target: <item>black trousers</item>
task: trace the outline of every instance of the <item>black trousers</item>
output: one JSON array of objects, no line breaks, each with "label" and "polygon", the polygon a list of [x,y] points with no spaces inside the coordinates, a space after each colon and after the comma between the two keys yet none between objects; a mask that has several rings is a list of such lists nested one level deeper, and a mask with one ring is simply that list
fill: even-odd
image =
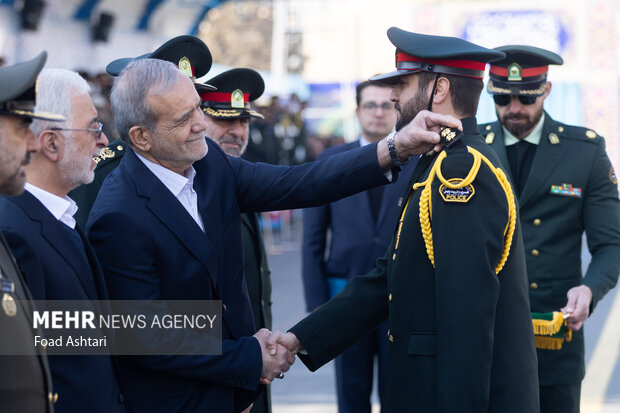
[{"label": "black trousers", "polygon": [[580,407],[581,381],[580,383],[558,386],[540,386],[540,413],[580,413]]}]

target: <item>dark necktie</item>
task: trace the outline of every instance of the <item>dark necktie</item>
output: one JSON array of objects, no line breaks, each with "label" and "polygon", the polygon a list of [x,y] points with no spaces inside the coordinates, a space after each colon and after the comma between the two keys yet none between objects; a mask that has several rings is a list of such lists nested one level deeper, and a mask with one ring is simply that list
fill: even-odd
[{"label": "dark necktie", "polygon": [[521,141],[516,144],[508,146],[506,149],[515,188],[517,192],[517,196],[521,195],[525,186],[532,164],[537,146],[537,145],[525,141]]}]

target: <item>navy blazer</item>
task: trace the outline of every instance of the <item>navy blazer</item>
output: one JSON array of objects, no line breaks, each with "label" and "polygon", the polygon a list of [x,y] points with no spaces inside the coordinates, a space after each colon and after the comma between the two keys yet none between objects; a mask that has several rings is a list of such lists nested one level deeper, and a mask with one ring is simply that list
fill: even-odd
[{"label": "navy blazer", "polygon": [[197,170],[193,186],[198,196],[198,208],[204,224],[205,232],[201,230],[176,198],[130,149],[119,165],[106,179],[92,209],[88,224],[88,235],[102,264],[111,297],[115,299],[223,300],[222,356],[169,356],[129,357],[121,359],[121,372],[128,402],[137,411],[164,412],[186,412],[209,411],[221,413],[240,411],[249,405],[256,396],[262,369],[262,358],[259,342],[250,336],[256,331],[244,278],[240,213],[306,207],[320,204],[387,182],[377,162],[376,145],[343,155],[333,161],[312,163],[294,167],[255,164],[236,158],[229,157],[211,140],[207,138],[208,154],[192,165]]},{"label": "navy blazer", "polygon": [[[384,255],[392,239],[400,208],[407,191],[408,181],[417,163],[418,157],[414,156],[400,173],[401,178],[395,183],[384,188],[377,220],[373,218],[369,204],[368,191],[358,193],[332,203],[304,210],[303,223],[302,271],[307,311],[312,311],[330,299],[326,277],[339,277],[349,279],[369,272],[374,266],[376,259]],[[327,149],[318,157],[321,159],[360,147],[359,140]],[[328,229],[332,231],[328,251],[326,251]]]},{"label": "navy blazer", "polygon": [[[0,226],[15,257],[21,267],[34,300],[108,300],[108,296],[100,267],[93,251],[85,237],[78,231],[84,242],[86,256],[76,248],[64,224],[56,219],[39,200],[27,191],[16,197],[0,197]],[[48,358],[55,390],[59,396],[54,408],[57,413],[68,412],[125,412],[123,397],[116,373],[113,357],[105,355],[55,355]]]}]

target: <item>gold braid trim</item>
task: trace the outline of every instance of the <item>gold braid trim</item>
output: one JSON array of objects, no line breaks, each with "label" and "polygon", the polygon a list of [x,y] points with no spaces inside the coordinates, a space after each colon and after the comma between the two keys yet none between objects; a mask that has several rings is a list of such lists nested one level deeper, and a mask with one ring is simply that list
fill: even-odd
[{"label": "gold braid trim", "polygon": [[559,332],[561,328],[564,324],[564,318],[562,312],[553,312],[553,320],[532,319],[533,329],[535,335],[541,335],[550,336],[555,334]]},{"label": "gold braid trim", "polygon": [[[417,183],[413,185],[413,191],[424,186],[419,203],[419,214],[421,229],[425,244],[428,257],[434,267],[435,266],[431,224],[432,216],[432,202],[431,189],[433,181],[436,175],[443,185],[451,189],[458,189],[469,185],[473,182],[477,175],[482,162],[483,161],[495,175],[503,189],[506,196],[509,212],[508,221],[504,231],[504,249],[501,258],[495,268],[496,275],[502,270],[508,258],[516,226],[516,205],[513,193],[509,182],[505,174],[500,168],[496,168],[487,158],[478,151],[473,148],[468,146],[468,150],[475,160],[467,176],[462,181],[457,184],[451,183],[442,176],[441,169],[441,164],[447,155],[445,150],[440,153],[427,178],[424,182]],[[400,218],[395,249],[397,249],[405,213],[409,202],[411,198],[411,193]]]}]

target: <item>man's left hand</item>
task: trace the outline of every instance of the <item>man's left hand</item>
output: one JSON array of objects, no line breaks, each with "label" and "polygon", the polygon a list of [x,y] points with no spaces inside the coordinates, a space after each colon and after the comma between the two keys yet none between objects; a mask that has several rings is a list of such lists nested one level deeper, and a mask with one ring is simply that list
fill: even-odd
[{"label": "man's left hand", "polygon": [[584,285],[571,288],[567,293],[568,300],[565,307],[560,310],[564,313],[572,313],[567,319],[567,326],[574,331],[578,331],[589,316],[589,310],[592,299],[592,293],[589,287]]}]

